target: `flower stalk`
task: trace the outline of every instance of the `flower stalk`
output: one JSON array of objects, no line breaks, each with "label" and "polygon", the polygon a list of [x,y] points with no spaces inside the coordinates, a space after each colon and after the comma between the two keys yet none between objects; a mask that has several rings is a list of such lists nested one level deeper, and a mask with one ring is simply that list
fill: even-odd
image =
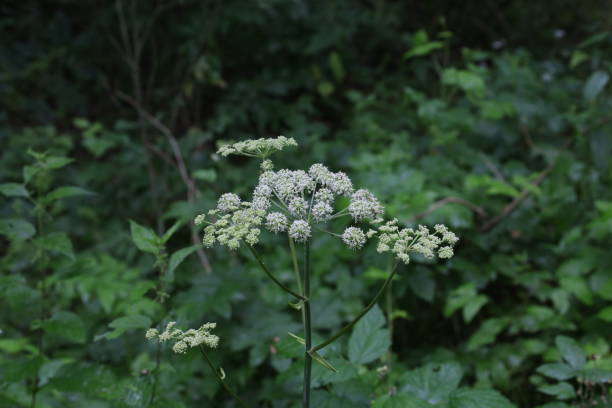
[{"label": "flower stalk", "polygon": [[310,408],[311,369],[312,371],[312,358],[309,352],[312,346],[312,335],[310,297],[310,276],[311,272],[310,261],[310,244],[307,242],[304,249],[304,274],[303,285],[304,295],[307,299],[303,305],[303,319],[305,342],[304,378],[303,383],[303,408]]}]

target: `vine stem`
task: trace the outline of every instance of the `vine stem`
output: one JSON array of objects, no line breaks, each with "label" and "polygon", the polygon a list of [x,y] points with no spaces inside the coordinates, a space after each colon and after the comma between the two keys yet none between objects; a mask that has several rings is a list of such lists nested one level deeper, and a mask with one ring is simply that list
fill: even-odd
[{"label": "vine stem", "polygon": [[309,352],[312,346],[312,337],[311,316],[310,303],[309,299],[310,295],[310,275],[311,271],[310,262],[310,245],[308,241],[305,243],[304,256],[304,261],[303,294],[306,299],[303,305],[303,318],[305,342],[305,352],[303,390],[303,408],[310,408],[311,369],[312,371],[312,358]]},{"label": "vine stem", "polygon": [[268,268],[261,259],[254,247],[247,245],[247,246],[258,262],[260,266],[266,274],[275,284],[286,292],[299,299],[305,302],[307,301],[307,296],[302,296],[304,295],[299,294],[286,286],[282,283],[272,274]]},{"label": "vine stem", "polygon": [[327,340],[321,343],[316,346],[309,349],[310,352],[315,352],[325,347],[333,342],[349,331],[377,302],[384,293],[391,282],[397,271],[398,262],[393,266],[389,275],[375,296],[369,304],[349,323],[341,329]]},{"label": "vine stem", "polygon": [[225,389],[241,406],[245,408],[249,408],[249,407],[224,380],[224,376],[217,367],[214,366],[214,365],[206,353],[203,346],[200,344],[199,349],[204,358],[211,369],[213,371],[219,382]]}]

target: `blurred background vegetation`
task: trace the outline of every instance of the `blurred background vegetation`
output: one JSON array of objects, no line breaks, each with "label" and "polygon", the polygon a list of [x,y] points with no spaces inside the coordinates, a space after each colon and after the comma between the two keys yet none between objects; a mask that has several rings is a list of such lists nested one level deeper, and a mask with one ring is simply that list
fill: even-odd
[{"label": "blurred background vegetation", "polygon": [[[217,195],[229,191],[245,194],[255,180],[257,163],[239,158],[221,159],[214,153],[221,141],[284,135],[295,138],[301,147],[277,157],[279,167],[303,168],[316,161],[347,172],[359,186],[367,186],[387,204],[387,212],[405,225],[445,223],[462,237],[453,260],[435,265],[418,260],[402,270],[391,295],[381,304],[393,342],[374,349],[373,358],[337,358],[341,376],[315,370],[314,407],[387,407],[497,408],[503,405],[481,399],[447,400],[454,386],[498,390],[517,407],[608,407],[612,370],[612,189],[612,96],[608,82],[612,63],[612,12],[609,1],[446,0],[424,1],[376,0],[121,0],[115,1],[3,0],[0,11],[0,407],[80,407],[235,407],[196,353],[177,356],[145,342],[144,329],[173,319],[185,328],[216,320],[222,344],[214,356],[244,399],[263,407],[295,407],[299,398],[299,354],[286,331],[299,332],[299,316],[287,306],[287,297],[267,282],[247,253],[219,250],[178,252],[199,238],[189,226],[194,215],[214,206]],[[325,239],[314,248],[316,284],[313,316],[321,334],[337,328],[355,314],[380,285],[385,265],[372,248],[356,255]],[[265,255],[283,281],[292,278],[290,259],[280,245],[269,245]],[[131,233],[162,236],[179,220],[180,227],[148,252],[132,241]],[[423,405],[393,396],[416,391]],[[335,350],[342,356],[347,340]]]}]

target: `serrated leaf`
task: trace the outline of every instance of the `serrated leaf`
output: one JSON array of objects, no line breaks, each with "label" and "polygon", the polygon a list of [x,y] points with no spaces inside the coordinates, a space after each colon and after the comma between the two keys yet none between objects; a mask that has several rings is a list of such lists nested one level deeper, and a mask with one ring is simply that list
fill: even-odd
[{"label": "serrated leaf", "polygon": [[72,243],[68,236],[62,232],[53,232],[37,238],[35,242],[37,246],[48,251],[55,252],[66,256],[72,260],[75,260],[74,255]]},{"label": "serrated leaf", "polygon": [[65,187],[60,187],[52,191],[45,196],[45,201],[50,202],[64,198],[69,197],[81,195],[93,195],[94,193],[76,186],[63,186]]},{"label": "serrated leaf", "polygon": [[23,184],[15,183],[5,183],[0,185],[0,193],[8,197],[30,197],[29,193],[26,188]]},{"label": "serrated leaf", "polygon": [[450,396],[448,408],[517,408],[511,402],[497,391],[490,389],[472,389],[462,388],[453,392]]},{"label": "serrated leaf", "polygon": [[174,273],[176,268],[190,255],[197,250],[198,247],[194,246],[183,248],[173,253],[170,257],[168,265],[168,268],[164,277],[164,281],[170,282],[174,280]]},{"label": "serrated leaf", "polygon": [[545,385],[537,388],[539,391],[545,394],[553,396],[558,399],[564,400],[574,398],[575,396],[575,391],[572,385],[566,382],[562,382],[552,385]]},{"label": "serrated leaf", "polygon": [[545,364],[537,368],[537,372],[538,372],[548,377],[553,378],[560,381],[566,380],[572,378],[576,375],[576,371],[571,367],[566,364],[562,363],[554,363],[552,364]]},{"label": "serrated leaf", "polygon": [[459,384],[463,375],[463,371],[460,365],[454,362],[439,364],[430,363],[417,369],[405,373],[399,378],[400,391],[414,393],[418,398],[433,404],[438,404],[446,400],[451,392],[455,390]]},{"label": "serrated leaf", "polygon": [[30,223],[22,219],[0,219],[0,235],[6,236],[9,240],[14,241],[22,241],[32,237],[36,234],[36,230],[34,226]]},{"label": "serrated leaf", "polygon": [[385,319],[379,307],[376,304],[362,319],[355,324],[353,331],[349,339],[348,352],[348,356],[350,361],[357,364],[365,364],[375,360],[384,354],[390,346],[389,331],[381,328],[385,323]]},{"label": "serrated leaf", "polygon": [[575,369],[582,369],[586,362],[586,354],[578,344],[572,339],[568,337],[564,336],[556,336],[555,342],[561,353],[564,359]]},{"label": "serrated leaf", "polygon": [[130,221],[130,228],[132,240],[138,249],[144,252],[155,254],[159,253],[159,237],[149,228],[143,226],[131,220]]}]

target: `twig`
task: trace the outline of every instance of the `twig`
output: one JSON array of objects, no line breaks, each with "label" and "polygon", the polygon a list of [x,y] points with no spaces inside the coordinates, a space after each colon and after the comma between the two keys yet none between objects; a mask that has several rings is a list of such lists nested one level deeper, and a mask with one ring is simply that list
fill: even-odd
[{"label": "twig", "polygon": [[413,216],[410,220],[417,220],[423,218],[441,207],[447,204],[453,203],[462,205],[467,207],[471,210],[476,213],[479,218],[485,218],[487,215],[486,211],[482,208],[462,198],[458,197],[448,197],[437,201],[432,204],[424,211]]},{"label": "twig", "polygon": [[[131,97],[121,92],[117,92],[117,96],[133,107],[147,122],[165,136],[172,150],[180,176],[187,188],[187,198],[189,202],[194,203],[197,196],[197,191],[194,183],[189,174],[178,143],[176,138],[171,130],[155,117],[147,111],[135,100]],[[212,268],[206,255],[200,245],[200,240],[196,230],[192,226],[192,242],[198,247],[197,252],[199,258],[202,265],[207,272],[211,272]]]},{"label": "twig", "polygon": [[[529,188],[525,188],[522,192],[507,205],[503,208],[501,212],[484,223],[480,228],[481,232],[485,232],[489,230],[502,220],[504,218],[514,211],[519,205],[531,192]],[[538,176],[531,184],[531,186],[537,186],[543,182],[545,178],[549,175],[557,161],[558,155]]]}]

